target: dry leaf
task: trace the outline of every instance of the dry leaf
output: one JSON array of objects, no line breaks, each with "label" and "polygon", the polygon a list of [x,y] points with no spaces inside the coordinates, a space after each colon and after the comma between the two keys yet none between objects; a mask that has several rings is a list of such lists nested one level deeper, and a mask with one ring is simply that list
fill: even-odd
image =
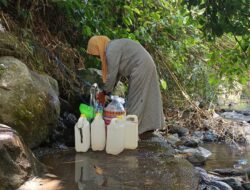
[{"label": "dry leaf", "polygon": [[103,174],[103,169],[95,165],[94,166],[96,173],[96,174],[101,175]]}]

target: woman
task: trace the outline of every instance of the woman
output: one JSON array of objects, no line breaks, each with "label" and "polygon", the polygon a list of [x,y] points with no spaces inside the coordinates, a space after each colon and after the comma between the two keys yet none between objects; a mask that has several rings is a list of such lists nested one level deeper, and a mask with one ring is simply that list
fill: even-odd
[{"label": "woman", "polygon": [[87,52],[88,54],[100,57],[102,65],[102,76],[104,84],[104,91],[107,93],[112,92],[119,77],[122,76],[129,78],[129,85],[126,110],[128,114],[137,115],[139,122],[139,134],[152,130],[162,128],[164,125],[164,120],[162,103],[157,74],[156,67],[152,58],[148,52],[138,43],[129,39],[121,39],[111,40],[105,36],[93,36],[88,43]]}]

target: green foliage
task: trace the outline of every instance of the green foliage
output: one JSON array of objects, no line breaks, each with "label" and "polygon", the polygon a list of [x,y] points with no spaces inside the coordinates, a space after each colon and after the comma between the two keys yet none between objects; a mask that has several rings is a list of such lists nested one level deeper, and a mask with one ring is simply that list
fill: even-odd
[{"label": "green foliage", "polygon": [[183,1],[188,5],[192,17],[196,18],[202,24],[202,28],[206,31],[208,35],[210,34],[218,36],[221,36],[222,34],[232,32],[233,34],[243,36],[241,35],[249,34],[250,23],[249,21],[250,11],[250,7],[249,0],[187,0]]},{"label": "green foliage", "polygon": [[[123,38],[129,38],[140,42],[151,54],[157,66],[158,72],[160,76],[160,83],[164,94],[173,97],[168,99],[173,100],[182,94],[171,76],[173,74],[177,77],[180,83],[184,86],[191,98],[202,100],[208,102],[212,100],[217,87],[225,76],[229,82],[236,80],[242,82],[246,82],[248,78],[246,73],[249,68],[248,58],[250,49],[248,32],[249,22],[246,17],[249,12],[249,7],[246,6],[247,0],[227,0],[223,1],[195,0],[185,1],[173,0],[169,1],[163,0],[149,0],[145,1],[137,0],[116,0],[112,1],[108,0],[48,0],[49,5],[46,5],[47,13],[44,19],[54,34],[62,33],[69,43],[78,49],[85,58],[85,66],[100,68],[100,62],[94,58],[86,54],[86,47],[89,38],[94,35],[107,35],[110,39]],[[29,13],[29,16],[23,17],[32,19],[35,14],[31,14],[30,7],[26,5],[26,9],[21,8],[21,14]],[[44,15],[44,11],[37,5],[37,10]],[[212,42],[206,39],[214,39]],[[5,0],[0,0],[0,3]]]},{"label": "green foliage", "polygon": [[160,80],[160,81],[162,89],[165,90],[167,89],[167,84],[165,80],[163,79]]},{"label": "green foliage", "polygon": [[[249,70],[250,61],[250,57],[249,53],[250,49],[249,43],[250,39],[249,32],[250,24],[249,20],[250,14],[250,7],[249,0],[212,0],[214,1],[206,0],[184,0],[184,2],[188,7],[190,14],[191,18],[199,22],[203,31],[204,35],[209,39],[215,39],[213,46],[214,48],[216,43],[218,47],[218,43],[224,44],[235,41],[237,44],[235,43],[229,47],[221,49],[220,48],[216,48],[216,51],[210,50],[210,59],[209,64],[216,69],[217,72],[213,74],[218,75],[216,80],[214,76],[211,81],[215,82],[223,76],[227,76],[229,82],[236,80],[242,83],[246,83],[248,79],[247,71]],[[227,33],[227,41],[223,41],[220,39],[226,39],[222,35]],[[218,38],[215,37],[222,37]]]},{"label": "green foliage", "polygon": [[[134,0],[136,1],[118,1],[100,0],[84,1],[77,0],[73,1],[55,1],[55,5],[65,14],[68,21],[75,30],[80,31],[77,42],[77,46],[81,48],[82,52],[87,58],[85,61],[87,65],[98,65],[96,61],[89,59],[83,47],[86,47],[88,39],[94,35],[106,35],[112,39],[119,38],[128,38],[139,41],[152,55],[156,63],[159,74],[161,79],[160,83],[165,94],[169,95],[170,90],[175,97],[179,93],[175,84],[170,76],[169,72],[173,72],[192,97],[198,99],[204,99],[208,102],[214,97],[214,93],[223,76],[227,76],[229,81],[238,80],[242,82],[246,81],[247,77],[246,73],[249,64],[246,62],[245,53],[245,49],[249,49],[248,44],[244,38],[237,38],[244,49],[243,51],[230,34],[226,42],[222,40],[209,42],[203,37],[202,30],[210,38],[215,35],[221,35],[226,32],[232,31],[236,34],[245,34],[249,23],[245,19],[241,21],[241,29],[237,24],[241,16],[240,11],[247,11],[243,1],[235,1],[230,5],[231,0],[228,0],[223,3],[215,1],[188,1],[189,10],[179,1],[152,0],[144,1]],[[166,69],[161,59],[162,56],[167,61],[170,71]],[[232,8],[236,10],[230,12]],[[223,6],[226,6],[222,12]],[[227,12],[225,15],[223,11]]]}]

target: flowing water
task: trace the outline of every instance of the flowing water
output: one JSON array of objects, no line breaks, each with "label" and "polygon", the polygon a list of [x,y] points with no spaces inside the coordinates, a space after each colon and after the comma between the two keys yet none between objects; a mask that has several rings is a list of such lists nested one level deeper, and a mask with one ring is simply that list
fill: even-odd
[{"label": "flowing water", "polygon": [[225,144],[209,143],[211,144],[203,144],[202,147],[206,148],[212,152],[212,154],[206,162],[204,166],[205,169],[209,171],[220,168],[234,168],[241,167],[243,168],[250,167],[250,147],[248,146],[243,146],[239,148],[241,149]]},{"label": "flowing water", "polygon": [[[237,147],[226,144],[210,143],[211,144],[207,144],[201,145],[205,148],[211,151],[212,152],[212,156],[207,160],[205,165],[204,168],[208,170],[212,170],[218,168],[237,168],[241,167],[243,168],[250,167],[250,147],[249,145],[243,146],[239,146]],[[245,122],[249,122],[250,120],[250,108],[249,104],[244,103],[240,103],[232,106],[229,108],[234,111],[227,111],[220,114],[223,117],[227,119],[236,121]],[[227,109],[230,107],[224,107]]]}]

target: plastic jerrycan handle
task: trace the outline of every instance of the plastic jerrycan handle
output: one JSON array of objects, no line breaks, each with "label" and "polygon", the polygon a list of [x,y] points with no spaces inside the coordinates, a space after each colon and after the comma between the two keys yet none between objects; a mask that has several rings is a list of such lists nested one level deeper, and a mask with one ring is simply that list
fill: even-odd
[{"label": "plastic jerrycan handle", "polygon": [[111,121],[114,126],[114,127],[117,131],[121,126],[122,124],[121,121],[122,123],[122,118],[113,118]]},{"label": "plastic jerrycan handle", "polygon": [[119,119],[118,118],[114,118],[112,119],[114,124],[115,124],[115,127],[117,127],[119,123]]},{"label": "plastic jerrycan handle", "polygon": [[129,115],[125,117],[127,118],[126,119],[127,121],[138,122],[138,117],[135,115]]}]

